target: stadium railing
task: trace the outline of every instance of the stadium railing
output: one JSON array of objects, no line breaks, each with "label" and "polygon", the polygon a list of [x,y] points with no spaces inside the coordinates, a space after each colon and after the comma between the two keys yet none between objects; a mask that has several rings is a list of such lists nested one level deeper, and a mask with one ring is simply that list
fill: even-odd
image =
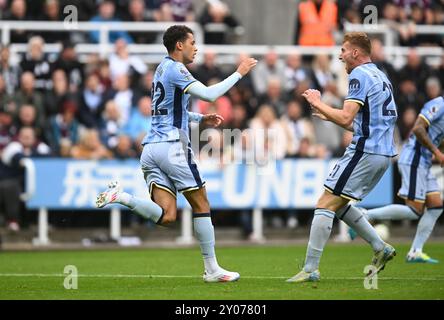
[{"label": "stadium railing", "polygon": [[[103,58],[113,52],[114,46],[109,41],[109,32],[113,30],[123,30],[141,32],[155,32],[160,33],[175,23],[160,23],[156,22],[136,23],[129,22],[109,23],[80,22],[72,24],[60,22],[24,21],[0,21],[2,44],[10,44],[10,31],[15,30],[42,31],[54,30],[64,32],[84,32],[100,30],[100,40],[98,44],[84,43],[78,43],[75,48],[80,60],[85,59],[87,54],[97,53]],[[194,30],[197,45],[199,50],[196,59],[196,63],[202,62],[202,53],[209,49],[213,50],[218,56],[218,63],[235,64],[240,53],[246,53],[258,57],[262,56],[272,48],[281,56],[286,56],[295,52],[304,55],[326,54],[338,57],[340,50],[340,46],[326,47],[317,47],[286,45],[204,45],[203,40],[203,29],[199,23],[187,23],[188,26]],[[399,61],[402,65],[409,51],[409,47],[394,46],[393,31],[387,25],[364,25],[346,24],[345,31],[363,31],[373,34],[385,34],[385,54],[390,61]],[[128,46],[130,54],[137,54],[143,59],[145,63],[154,64],[158,63],[162,60],[166,53],[164,46],[160,44],[132,44]],[[439,65],[441,57],[444,51],[441,47],[418,47],[417,51],[419,55],[427,58],[427,62],[431,65]],[[418,34],[442,34],[442,26],[417,25]],[[21,44],[13,43],[10,50],[14,54],[27,52],[28,48],[26,43]],[[58,53],[61,49],[61,44],[46,44],[44,50],[48,53]]]},{"label": "stadium railing", "polygon": [[[379,34],[383,34],[383,39],[384,45],[388,47],[393,47],[396,45],[398,34],[397,36],[397,31],[393,29],[390,25],[386,24],[356,24],[345,22],[344,25],[344,32],[364,32],[372,35]],[[415,34],[425,35],[424,34],[430,35],[434,34],[443,36],[443,25],[415,25]]]},{"label": "stadium railing", "polygon": [[[99,40],[99,44],[104,44],[109,43],[109,35],[110,31],[152,32],[163,33],[167,28],[178,23],[172,22],[74,22],[66,21],[62,22],[46,21],[12,21],[5,20],[0,21],[0,25],[2,40],[2,44],[9,44],[11,30],[32,31],[41,31],[76,32],[99,31],[100,35]],[[195,37],[196,43],[203,43],[203,31],[201,25],[195,22],[187,22],[182,24],[189,26],[193,31]]]}]

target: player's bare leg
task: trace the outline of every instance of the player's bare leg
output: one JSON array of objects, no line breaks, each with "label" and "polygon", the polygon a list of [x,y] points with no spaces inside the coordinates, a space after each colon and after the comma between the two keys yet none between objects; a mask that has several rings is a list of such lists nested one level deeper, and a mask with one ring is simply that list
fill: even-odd
[{"label": "player's bare leg", "polygon": [[172,223],[176,221],[177,215],[177,202],[176,197],[172,195],[169,191],[159,188],[154,184],[153,187],[151,196],[155,203],[159,205],[163,210],[163,214],[157,223],[160,225],[167,226]]},{"label": "player's bare leg", "polygon": [[184,195],[192,207],[193,213],[193,223],[196,236],[199,241],[204,262],[205,270],[203,277],[204,281],[209,282],[229,282],[238,280],[240,276],[238,272],[232,272],[225,270],[219,266],[217,261],[214,247],[215,243],[214,228],[211,219],[210,207],[207,196],[205,187],[201,187],[200,189],[184,192]]},{"label": "player's bare leg", "polygon": [[405,204],[411,208],[413,208],[419,216],[422,216],[423,213],[425,208],[425,204],[426,203],[417,201],[406,199],[405,202]]}]

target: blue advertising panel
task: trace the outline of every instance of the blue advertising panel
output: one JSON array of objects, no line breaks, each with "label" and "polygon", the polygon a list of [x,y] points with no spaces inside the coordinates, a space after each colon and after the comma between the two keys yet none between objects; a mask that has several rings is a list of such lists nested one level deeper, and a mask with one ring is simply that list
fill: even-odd
[{"label": "blue advertising panel", "polygon": [[[205,181],[210,204],[213,209],[260,208],[313,208],[318,198],[323,192],[323,181],[337,160],[282,160],[265,167],[260,167],[256,165],[232,164],[221,167],[219,164],[207,163],[200,163],[201,174]],[[116,161],[88,161],[57,159],[34,159],[36,170],[36,183],[35,194],[27,203],[27,208],[34,209],[44,207],[51,209],[88,209],[95,208],[95,199],[98,193],[106,189],[108,182],[115,180],[120,181],[125,191],[140,197],[148,197],[148,190],[138,161],[134,160]],[[392,167],[390,167],[378,185],[361,204],[367,207],[375,207],[390,204],[393,196],[392,173]],[[188,204],[181,194],[178,198],[178,207],[182,208]]]}]

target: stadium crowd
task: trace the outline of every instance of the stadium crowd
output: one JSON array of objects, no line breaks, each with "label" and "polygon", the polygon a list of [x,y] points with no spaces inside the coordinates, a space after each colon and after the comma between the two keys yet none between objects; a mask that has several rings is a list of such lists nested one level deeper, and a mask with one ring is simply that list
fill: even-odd
[{"label": "stadium crowd", "polygon": [[[23,155],[62,157],[80,159],[113,159],[137,158],[141,151],[141,140],[150,127],[151,111],[151,94],[154,65],[147,65],[136,55],[130,55],[128,48],[129,43],[147,43],[160,41],[155,35],[148,33],[111,32],[110,40],[114,43],[114,52],[104,59],[92,53],[84,64],[76,57],[75,44],[79,42],[97,42],[98,36],[94,31],[88,35],[74,35],[67,39],[65,33],[12,31],[11,43],[27,43],[29,51],[18,59],[12,58],[9,46],[2,46],[0,50],[0,154],[13,143],[21,143]],[[214,102],[193,101],[191,111],[203,113],[218,113],[225,118],[222,128],[211,130],[211,145],[227,153],[234,141],[223,141],[222,129],[238,129],[251,133],[247,129],[263,129],[265,140],[252,139],[248,134],[242,136],[242,144],[247,151],[256,148],[250,141],[258,141],[278,158],[328,158],[342,155],[351,138],[351,134],[335,125],[312,117],[309,107],[300,94],[310,87],[321,91],[325,102],[340,109],[347,90],[347,76],[343,68],[334,68],[330,55],[302,56],[296,51],[285,57],[279,56],[271,47],[269,52],[262,57],[251,75],[245,77],[225,95]],[[221,22],[232,28],[242,27],[222,1],[209,1],[202,13],[195,12],[191,0],[148,0],[92,1],[82,0],[10,1],[0,0],[0,20],[30,20],[63,21],[62,8],[69,3],[78,7],[80,20],[97,22],[112,21],[197,21],[204,25],[210,22]],[[392,82],[399,115],[396,135],[399,149],[408,137],[417,115],[424,102],[443,94],[444,78],[444,55],[438,68],[432,68],[418,54],[415,48],[410,47],[405,66],[396,69],[385,57],[382,41],[374,37],[372,57],[375,64],[387,73]],[[381,19],[399,32],[399,44],[404,46],[443,45],[443,37],[415,35],[414,24],[442,24],[444,20],[444,1],[399,1],[370,1],[381,9]],[[203,64],[189,66],[194,77],[207,85],[220,81],[232,72],[234,66],[218,65],[216,53],[209,50],[204,52]],[[357,23],[362,22],[361,9],[368,1],[338,1],[332,4],[338,9],[334,28],[340,29],[345,20]],[[0,196],[20,188],[21,171],[14,166],[13,158],[0,164]],[[223,33],[205,33],[205,43],[228,43],[230,39]],[[63,48],[57,56],[44,54],[44,45],[55,42],[63,43]],[[20,209],[6,210],[8,221],[18,224]],[[11,198],[1,201],[10,206]],[[299,23],[297,34],[304,28]],[[314,1],[320,7],[324,1]],[[241,53],[239,60],[246,57]]]}]

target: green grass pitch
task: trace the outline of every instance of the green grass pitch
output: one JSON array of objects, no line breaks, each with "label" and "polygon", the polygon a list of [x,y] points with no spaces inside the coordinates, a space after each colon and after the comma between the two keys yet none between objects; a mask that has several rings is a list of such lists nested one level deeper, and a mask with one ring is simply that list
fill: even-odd
[{"label": "green grass pitch", "polygon": [[[282,246],[256,246],[221,248],[217,249],[219,263],[225,268],[240,272],[242,278],[236,283],[204,283],[201,277],[203,269],[199,248],[157,249],[131,249],[91,251],[10,252],[0,253],[0,299],[148,299],[152,300],[203,299],[207,300],[292,299],[444,299],[444,244],[432,243],[427,245],[427,253],[443,262],[436,265],[414,264],[406,264],[404,260],[409,245],[395,243],[398,255],[378,276],[378,290],[368,290],[364,288],[364,267],[370,262],[372,253],[368,245],[362,244],[329,244],[326,248],[321,264],[321,282],[315,283],[291,284],[284,281],[299,271],[305,256],[306,245]],[[64,268],[67,264],[76,266],[79,273],[77,290],[68,290],[64,288]]]}]

